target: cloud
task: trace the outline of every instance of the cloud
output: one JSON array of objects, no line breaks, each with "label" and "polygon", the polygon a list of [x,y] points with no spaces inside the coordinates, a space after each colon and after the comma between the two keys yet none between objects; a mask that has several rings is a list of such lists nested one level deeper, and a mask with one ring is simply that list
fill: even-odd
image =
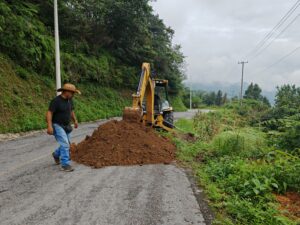
[{"label": "cloud", "polygon": [[[181,44],[183,52],[186,57],[187,65],[187,72],[191,81],[207,83],[220,82],[235,83],[240,81],[241,71],[241,67],[236,63],[240,60],[249,60],[249,64],[246,65],[245,72],[245,82],[256,82],[266,90],[273,90],[276,86],[288,83],[294,83],[300,86],[299,71],[300,64],[298,61],[300,54],[300,50],[282,62],[270,69],[264,70],[269,66],[285,55],[300,45],[300,33],[298,29],[300,22],[300,17],[281,37],[276,40],[260,55],[254,59],[245,58],[245,55],[255,47],[293,5],[296,0],[222,0],[180,0],[175,2],[174,0],[159,0],[151,3],[155,11],[164,21],[169,26],[175,30],[174,43]],[[294,16],[300,13],[300,6],[293,15]]]}]

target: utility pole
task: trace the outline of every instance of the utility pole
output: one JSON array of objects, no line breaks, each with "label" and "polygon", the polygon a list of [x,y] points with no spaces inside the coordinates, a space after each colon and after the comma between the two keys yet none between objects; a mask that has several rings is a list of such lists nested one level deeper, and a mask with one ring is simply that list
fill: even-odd
[{"label": "utility pole", "polygon": [[241,83],[240,98],[240,103],[242,106],[243,94],[243,90],[244,76],[244,65],[248,63],[248,60],[247,62],[243,61],[237,63],[242,65],[242,74]]},{"label": "utility pole", "polygon": [[192,110],[192,90],[190,86],[190,110]]},{"label": "utility pole", "polygon": [[190,96],[190,100],[189,98],[190,102],[190,110],[192,110],[192,88],[191,75],[187,75],[189,76],[187,77],[189,82],[190,82],[189,87],[190,94],[189,92]]},{"label": "utility pole", "polygon": [[58,5],[57,1],[59,0],[54,0],[54,17],[55,35],[55,53],[56,71],[56,89],[57,89],[61,88],[61,70],[60,59],[59,34],[58,16]]}]

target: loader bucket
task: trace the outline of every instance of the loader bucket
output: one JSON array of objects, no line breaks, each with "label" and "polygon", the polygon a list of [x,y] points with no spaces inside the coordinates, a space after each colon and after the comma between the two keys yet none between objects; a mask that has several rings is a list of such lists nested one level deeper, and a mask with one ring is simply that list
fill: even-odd
[{"label": "loader bucket", "polygon": [[124,121],[133,122],[140,122],[142,118],[142,113],[140,109],[135,109],[130,107],[126,107],[123,111],[123,119]]}]

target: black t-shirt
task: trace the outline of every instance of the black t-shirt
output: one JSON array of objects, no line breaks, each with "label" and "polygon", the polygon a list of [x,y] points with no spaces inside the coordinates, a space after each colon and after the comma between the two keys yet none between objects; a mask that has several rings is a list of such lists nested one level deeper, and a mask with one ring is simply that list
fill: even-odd
[{"label": "black t-shirt", "polygon": [[70,124],[71,120],[71,113],[74,109],[73,101],[70,99],[65,99],[60,95],[56,97],[50,102],[49,109],[53,114],[52,121],[52,123],[60,124],[65,126]]}]

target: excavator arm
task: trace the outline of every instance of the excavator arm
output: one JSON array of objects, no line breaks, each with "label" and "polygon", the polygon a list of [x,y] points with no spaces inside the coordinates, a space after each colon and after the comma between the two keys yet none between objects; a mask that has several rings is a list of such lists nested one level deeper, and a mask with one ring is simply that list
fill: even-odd
[{"label": "excavator arm", "polygon": [[[142,72],[140,78],[139,84],[136,92],[132,96],[133,100],[132,107],[125,107],[123,114],[123,120],[136,122],[137,121],[143,122],[143,124],[162,128],[169,131],[172,130],[163,124],[164,119],[162,115],[154,115],[154,101],[155,85],[155,81],[151,77],[150,63],[143,63],[142,68]],[[146,109],[144,113],[143,109],[143,104],[145,103]]]},{"label": "excavator arm", "polygon": [[142,112],[142,105],[144,101],[144,98],[146,101],[146,113],[143,117],[144,122],[147,124],[153,124],[154,122],[154,113],[153,115],[154,107],[154,84],[151,78],[150,65],[149,63],[143,63],[142,67],[142,71],[137,91],[136,93],[132,95],[133,99],[132,108],[137,110],[141,110]]}]

